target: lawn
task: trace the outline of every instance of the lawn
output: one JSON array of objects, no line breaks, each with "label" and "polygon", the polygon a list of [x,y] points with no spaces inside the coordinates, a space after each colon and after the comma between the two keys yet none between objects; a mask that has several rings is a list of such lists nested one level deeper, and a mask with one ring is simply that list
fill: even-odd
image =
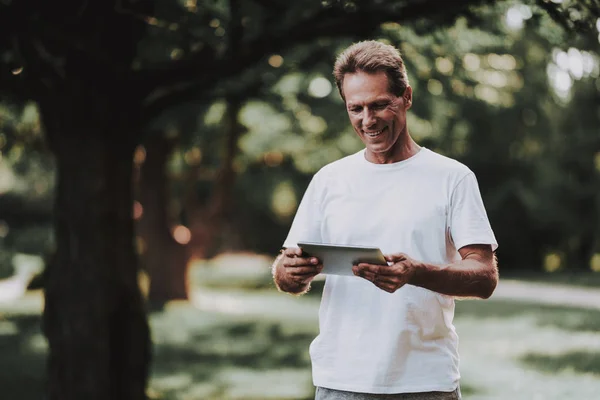
[{"label": "lawn", "polygon": [[[149,391],[150,398],[166,400],[215,400],[238,399],[307,400],[313,397],[308,346],[317,330],[317,312],[321,283],[308,295],[299,298],[278,293],[268,281],[268,271],[260,261],[244,265],[238,261],[235,267],[196,267],[192,275],[194,283],[193,300],[188,303],[168,303],[165,308],[150,314],[154,345],[154,360]],[[487,301],[466,300],[458,302],[455,322],[461,339],[460,344],[463,397],[468,400],[515,399],[564,399],[595,400],[600,392],[600,311],[492,299]],[[0,306],[0,372],[1,398],[9,400],[38,400],[42,397],[43,375],[46,347],[40,329],[41,294],[34,291],[15,303]]]},{"label": "lawn", "polygon": [[502,273],[502,277],[509,279],[514,279],[522,281],[530,282],[554,284],[567,284],[573,286],[579,287],[596,288],[600,289],[600,272],[585,271],[581,272],[573,271],[559,271],[551,273],[546,273],[542,274],[534,271],[508,271]]}]

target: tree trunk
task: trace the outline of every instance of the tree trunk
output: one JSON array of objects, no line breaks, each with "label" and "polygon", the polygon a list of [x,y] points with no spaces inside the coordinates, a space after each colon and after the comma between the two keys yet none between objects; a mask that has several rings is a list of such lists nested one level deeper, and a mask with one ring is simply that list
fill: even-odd
[{"label": "tree trunk", "polygon": [[[41,104],[41,109],[50,143],[56,157],[58,175],[55,210],[56,255],[46,271],[44,331],[49,344],[48,371],[48,400],[140,400],[146,398],[145,394],[150,356],[149,330],[137,278],[138,268],[133,243],[134,228],[132,214],[132,172],[133,136],[129,130],[136,126],[124,123],[133,107],[124,108],[112,95],[103,103],[93,102],[90,98],[71,100],[67,105]],[[94,96],[101,97],[102,93],[95,91]]]},{"label": "tree trunk", "polygon": [[215,232],[215,236],[222,234],[223,224],[229,219],[231,208],[233,201],[233,186],[235,182],[236,176],[234,165],[235,158],[239,152],[238,141],[245,128],[239,122],[239,114],[241,110],[242,104],[240,100],[231,96],[228,100],[227,110],[225,114],[224,129],[224,141],[221,167],[215,183],[214,192],[210,202],[209,215],[209,226],[211,232]]},{"label": "tree trunk", "polygon": [[230,215],[233,202],[233,188],[236,177],[234,165],[235,158],[239,152],[238,140],[245,131],[245,127],[239,123],[239,114],[243,104],[240,99],[230,96],[227,100],[227,108],[224,116],[220,167],[216,177],[210,197],[207,202],[206,206],[202,207],[195,196],[191,196],[186,205],[190,219],[190,228],[192,232],[192,239],[190,243],[190,247],[194,257],[203,258],[213,256],[225,246],[225,242],[231,240],[227,237],[230,220]]},{"label": "tree trunk", "polygon": [[174,147],[174,140],[166,138],[162,134],[156,133],[146,143],[146,157],[141,169],[141,176],[139,182],[139,191],[140,201],[143,207],[143,215],[138,225],[138,231],[145,244],[141,259],[149,275],[150,280],[149,301],[155,305],[170,300],[188,300],[188,289],[187,272],[189,257],[186,246],[175,241],[171,232],[173,222],[169,212],[169,199],[170,195],[166,169],[168,159]]}]

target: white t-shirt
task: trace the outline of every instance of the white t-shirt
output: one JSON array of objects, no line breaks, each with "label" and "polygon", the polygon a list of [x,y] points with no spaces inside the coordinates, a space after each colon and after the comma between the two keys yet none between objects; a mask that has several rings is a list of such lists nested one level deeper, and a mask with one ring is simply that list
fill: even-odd
[{"label": "white t-shirt", "polygon": [[[402,252],[417,260],[444,265],[461,259],[457,249],[470,244],[491,244],[495,250],[497,245],[486,214],[474,174],[463,164],[423,148],[417,154],[406,160],[391,164],[372,164],[365,159],[364,150],[323,167],[313,178],[302,200],[283,247],[297,247],[297,241],[306,241],[379,247],[384,254]],[[314,385],[339,390],[368,393],[396,393],[455,390],[460,377],[458,366],[458,338],[453,325],[454,298],[408,284],[391,295],[361,277],[327,275],[319,312],[319,334],[310,345]]]}]

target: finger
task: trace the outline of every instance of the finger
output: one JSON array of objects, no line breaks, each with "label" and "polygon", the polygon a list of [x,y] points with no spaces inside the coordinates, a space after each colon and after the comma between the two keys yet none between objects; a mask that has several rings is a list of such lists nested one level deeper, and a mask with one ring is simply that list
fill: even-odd
[{"label": "finger", "polygon": [[296,275],[290,276],[290,279],[296,281],[307,283],[311,281],[315,278],[316,274],[310,274],[308,275]]},{"label": "finger", "polygon": [[364,271],[368,274],[369,273],[378,276],[395,276],[398,274],[397,270],[386,265],[378,265],[362,263],[357,266],[359,271]]},{"label": "finger", "polygon": [[398,276],[399,272],[400,269],[396,268],[394,268],[391,266],[386,265],[384,266],[379,266],[379,268],[377,272],[377,275],[382,276],[394,277]]},{"label": "finger", "polygon": [[406,285],[406,282],[396,282],[398,281],[390,283],[388,282],[381,282],[381,285],[384,286],[388,289],[393,290],[390,292],[394,292],[400,289]]},{"label": "finger", "polygon": [[289,247],[284,250],[284,255],[288,256],[289,257],[299,257],[303,255],[302,249],[295,247]]},{"label": "finger", "polygon": [[357,267],[359,271],[369,272],[373,274],[378,274],[382,266],[381,265],[377,265],[365,263],[360,263],[355,267]]},{"label": "finger", "polygon": [[399,284],[399,280],[395,277],[394,277],[387,275],[378,275],[374,278],[376,282],[384,284],[397,285]]},{"label": "finger", "polygon": [[294,267],[309,266],[316,267],[316,266],[321,264],[319,259],[315,257],[296,257],[294,258],[287,258],[284,262],[284,267]]},{"label": "finger", "polygon": [[310,275],[316,275],[322,271],[322,266],[306,266],[304,267],[290,267],[285,270],[291,275],[297,276]]},{"label": "finger", "polygon": [[[402,264],[399,265],[385,265],[380,268],[379,269],[379,273],[378,271],[377,275],[403,279],[401,278],[406,275],[407,271]],[[398,262],[402,263],[402,261]]]},{"label": "finger", "polygon": [[353,271],[354,275],[363,278],[372,282],[375,280],[377,275],[373,273],[366,269],[362,269],[357,266],[353,266]]},{"label": "finger", "polygon": [[384,257],[386,260],[386,261],[395,263],[401,261],[403,261],[407,259],[407,255],[403,253],[394,253],[392,254],[384,255]]},{"label": "finger", "polygon": [[372,282],[375,282],[377,278],[377,275],[367,271],[366,272],[362,272],[364,273],[360,276]]},{"label": "finger", "polygon": [[309,272],[304,273],[301,271],[296,271],[296,273],[290,273],[289,275],[291,280],[302,284],[310,282],[313,278],[321,272],[322,271],[318,270],[313,269],[312,271],[307,271]]},{"label": "finger", "polygon": [[392,284],[382,283],[378,281],[374,282],[375,286],[389,293],[394,293],[398,288],[396,285]]},{"label": "finger", "polygon": [[397,290],[403,286],[395,282],[391,283],[387,282],[383,282],[379,279],[372,283],[379,288],[379,289],[384,290],[389,293],[393,293]]}]

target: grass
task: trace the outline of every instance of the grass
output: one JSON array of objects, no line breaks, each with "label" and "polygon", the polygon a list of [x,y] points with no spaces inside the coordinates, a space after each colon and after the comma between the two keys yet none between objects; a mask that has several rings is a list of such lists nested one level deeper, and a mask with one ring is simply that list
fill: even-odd
[{"label": "grass", "polygon": [[553,373],[557,371],[570,371],[575,373],[600,375],[600,352],[589,352],[581,350],[577,351],[573,351],[558,355],[553,356],[545,354],[527,354],[522,357],[522,361],[526,364],[532,367],[546,372]]},{"label": "grass", "polygon": [[532,271],[501,271],[501,277],[507,279],[514,279],[522,281],[553,284],[564,284],[574,286],[593,288],[600,288],[600,272],[584,271],[574,272],[576,271],[559,271],[551,273],[543,273]]},{"label": "grass", "polygon": [[600,350],[600,332],[596,329],[600,323],[600,311],[595,311],[508,301],[463,301],[457,303],[456,324],[460,336],[461,368],[464,381],[473,386],[475,392],[466,399],[595,399],[600,390],[600,359],[597,355]]},{"label": "grass", "polygon": [[[154,359],[149,390],[150,398],[157,400],[308,400],[315,394],[311,382],[308,347],[317,330],[317,312],[322,282],[317,282],[309,295],[299,298],[278,293],[269,281],[268,269],[256,267],[253,273],[240,274],[216,266],[193,271],[194,294],[192,303],[174,302],[150,314],[154,345]],[[460,345],[463,398],[467,400],[522,399],[571,399],[594,400],[600,392],[600,311],[565,307],[547,306],[531,303],[493,299],[486,301],[465,300],[457,302],[455,323],[460,337]],[[37,400],[43,397],[43,377],[46,349],[40,330],[41,303],[36,299],[39,293],[33,293],[9,306],[0,306],[0,385],[3,399]]]},{"label": "grass", "polygon": [[41,399],[44,387],[43,374],[45,359],[45,349],[42,336],[40,332],[40,315],[29,315],[25,314],[9,315],[0,312],[0,398],[10,400],[26,400]]},{"label": "grass", "polygon": [[[259,321],[242,316],[223,319],[220,315],[204,314],[204,318],[212,318],[212,325],[202,322],[189,324],[184,335],[172,333],[162,328],[171,317],[164,315],[152,315],[152,324],[155,329],[155,358],[151,388],[154,398],[167,400],[192,399],[309,399],[313,390],[310,381],[310,362],[306,351],[314,333],[314,328],[300,325],[284,324],[272,321]],[[180,304],[178,312],[182,315],[199,313],[191,307]]]}]

